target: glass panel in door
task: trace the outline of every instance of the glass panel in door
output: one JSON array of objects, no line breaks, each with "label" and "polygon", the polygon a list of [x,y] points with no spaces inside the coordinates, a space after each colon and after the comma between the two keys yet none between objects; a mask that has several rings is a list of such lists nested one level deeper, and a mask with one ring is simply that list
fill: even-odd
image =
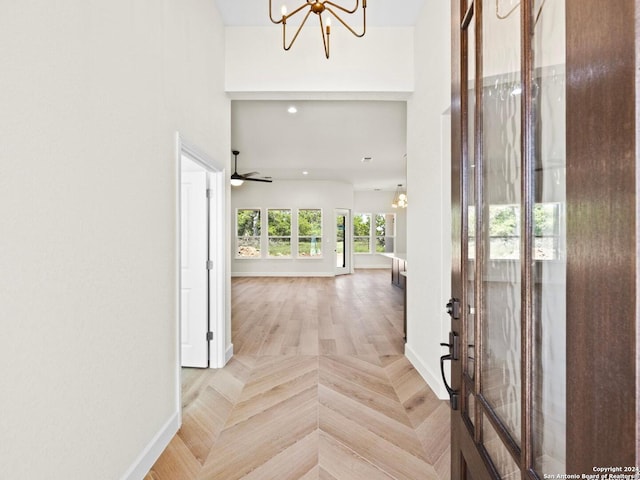
[{"label": "glass panel in door", "polygon": [[467,74],[468,78],[467,85],[466,112],[467,118],[466,147],[467,151],[466,158],[467,163],[465,184],[467,208],[467,242],[465,259],[467,268],[465,273],[466,277],[466,302],[468,307],[466,326],[466,344],[467,358],[464,364],[465,373],[472,381],[475,376],[475,319],[475,286],[476,212],[475,184],[476,180],[475,151],[475,116],[476,110],[475,106],[476,96],[475,82],[476,78],[475,69],[476,65],[475,60],[476,45],[475,40],[475,19],[472,19],[466,29],[467,49]]},{"label": "glass panel in door", "polygon": [[[520,229],[521,181],[521,74],[520,9],[515,2],[497,2],[498,8],[484,8],[482,15],[482,143],[482,189],[479,206],[481,243],[480,256],[482,287],[482,310],[480,314],[482,343],[481,356],[482,395],[502,428],[517,446],[521,443],[521,274]],[[505,467],[502,478],[514,473]],[[488,449],[490,454],[499,450],[496,446]],[[492,456],[494,463],[505,461]]]},{"label": "glass panel in door", "polygon": [[533,361],[532,456],[533,466],[540,478],[565,472],[566,388],[566,175],[565,91],[565,0],[544,1],[535,0],[533,9],[538,19],[534,27],[533,44],[534,61],[533,106],[536,117],[535,128],[535,201],[533,218],[534,248],[533,257],[535,264],[533,283],[534,287],[533,319],[534,325]]}]

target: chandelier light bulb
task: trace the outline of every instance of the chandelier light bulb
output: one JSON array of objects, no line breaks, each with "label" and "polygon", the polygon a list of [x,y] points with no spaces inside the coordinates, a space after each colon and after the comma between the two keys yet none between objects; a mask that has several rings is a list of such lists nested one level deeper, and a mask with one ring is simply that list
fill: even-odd
[{"label": "chandelier light bulb", "polygon": [[283,17],[287,15],[287,9],[286,5],[282,5],[281,9],[281,13]]}]

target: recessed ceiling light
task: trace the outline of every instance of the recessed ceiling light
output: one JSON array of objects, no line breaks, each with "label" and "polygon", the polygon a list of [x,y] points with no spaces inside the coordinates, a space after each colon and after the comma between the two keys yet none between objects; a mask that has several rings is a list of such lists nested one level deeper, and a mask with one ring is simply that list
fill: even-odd
[{"label": "recessed ceiling light", "polygon": [[288,113],[293,114],[297,113],[298,110],[297,109],[294,105],[292,105],[287,108]]},{"label": "recessed ceiling light", "polygon": [[310,173],[307,171],[303,171],[302,173],[303,175],[307,175]]},{"label": "recessed ceiling light", "polygon": [[362,163],[371,163],[372,161],[372,157],[363,157],[361,160]]}]

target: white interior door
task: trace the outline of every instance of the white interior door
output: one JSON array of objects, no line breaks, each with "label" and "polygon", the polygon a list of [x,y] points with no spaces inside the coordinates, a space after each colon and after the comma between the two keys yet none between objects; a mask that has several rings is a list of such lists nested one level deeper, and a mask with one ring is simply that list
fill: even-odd
[{"label": "white interior door", "polygon": [[[191,162],[183,157],[183,165],[181,185],[181,342],[181,366],[186,367],[209,367],[209,344],[207,333],[209,329],[208,306],[208,224],[207,173],[202,169],[198,171],[184,171],[194,169]],[[185,169],[185,161],[189,163]]]},{"label": "white interior door", "polygon": [[336,266],[335,275],[347,274],[351,273],[350,263],[351,255],[351,238],[350,215],[349,210],[343,209],[336,209],[335,214],[335,224],[336,228],[335,243]]}]

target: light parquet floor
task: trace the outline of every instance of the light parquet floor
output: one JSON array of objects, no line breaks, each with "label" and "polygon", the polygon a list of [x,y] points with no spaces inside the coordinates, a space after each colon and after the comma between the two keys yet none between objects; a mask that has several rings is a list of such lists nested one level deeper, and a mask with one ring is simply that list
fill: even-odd
[{"label": "light parquet floor", "polygon": [[385,270],[359,270],[356,274],[334,278],[235,278],[232,283],[233,341],[236,354],[225,368],[217,370],[183,369],[183,426],[144,480],[262,480],[279,479],[374,480],[379,479],[444,480],[449,478],[449,408],[447,403],[437,399],[403,354],[402,327],[402,291],[391,285],[389,272]]}]

